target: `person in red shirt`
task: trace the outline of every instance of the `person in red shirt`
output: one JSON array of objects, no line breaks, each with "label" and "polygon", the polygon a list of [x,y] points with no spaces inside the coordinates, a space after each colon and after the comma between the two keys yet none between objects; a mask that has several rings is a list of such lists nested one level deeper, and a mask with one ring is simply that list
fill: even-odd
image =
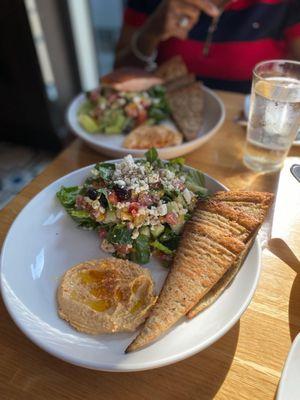
[{"label": "person in red shirt", "polygon": [[249,92],[253,68],[258,62],[269,59],[288,59],[300,60],[300,0],[129,0],[124,17],[124,22],[116,53],[116,66],[133,65],[148,67],[154,64],[154,59],[159,64],[178,54],[182,56],[190,71],[212,88],[244,92]]}]

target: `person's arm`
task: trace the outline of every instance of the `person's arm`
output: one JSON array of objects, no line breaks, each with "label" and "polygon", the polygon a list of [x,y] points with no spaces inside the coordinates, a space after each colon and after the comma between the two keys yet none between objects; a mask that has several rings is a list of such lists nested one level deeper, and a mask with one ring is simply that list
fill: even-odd
[{"label": "person's arm", "polygon": [[152,14],[148,17],[143,25],[139,28],[124,24],[116,51],[116,57],[115,66],[118,67],[126,65],[132,65],[143,66],[144,64],[140,59],[135,56],[132,50],[132,38],[137,29],[139,30],[136,45],[139,52],[146,56],[150,56],[157,47],[160,41],[173,37],[184,39],[187,37],[188,33],[198,20],[201,10],[213,17],[219,14],[218,8],[209,0],[163,0]]}]

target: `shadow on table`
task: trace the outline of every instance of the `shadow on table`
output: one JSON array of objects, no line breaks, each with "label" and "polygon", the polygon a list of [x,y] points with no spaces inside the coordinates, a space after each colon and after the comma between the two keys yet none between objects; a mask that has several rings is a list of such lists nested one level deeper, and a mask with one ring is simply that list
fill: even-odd
[{"label": "shadow on table", "polygon": [[172,365],[148,371],[128,373],[112,373],[89,370],[71,365],[54,358],[31,343],[18,329],[8,315],[1,301],[0,302],[1,317],[0,322],[0,342],[7,349],[3,353],[3,360],[8,378],[4,385],[0,385],[1,393],[9,393],[13,390],[19,393],[23,392],[34,393],[32,400],[43,398],[55,399],[68,398],[75,400],[88,399],[122,400],[141,399],[145,400],[160,399],[201,400],[213,398],[221,386],[230,368],[236,349],[239,333],[239,322],[222,338],[207,349],[187,359]]},{"label": "shadow on table", "polygon": [[296,337],[300,330],[300,274],[296,275],[296,276],[291,289],[289,304],[289,323],[291,340],[293,341],[295,337]]}]

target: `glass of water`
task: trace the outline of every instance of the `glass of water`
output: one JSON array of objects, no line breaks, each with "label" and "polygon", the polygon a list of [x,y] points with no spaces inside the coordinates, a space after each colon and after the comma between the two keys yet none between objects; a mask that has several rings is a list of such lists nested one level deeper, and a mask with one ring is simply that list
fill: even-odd
[{"label": "glass of water", "polygon": [[247,137],[244,153],[244,162],[246,166],[255,171],[266,172],[274,171],[280,168],[297,134],[300,124],[300,62],[284,60],[272,60],[259,63],[254,69],[253,76]]}]

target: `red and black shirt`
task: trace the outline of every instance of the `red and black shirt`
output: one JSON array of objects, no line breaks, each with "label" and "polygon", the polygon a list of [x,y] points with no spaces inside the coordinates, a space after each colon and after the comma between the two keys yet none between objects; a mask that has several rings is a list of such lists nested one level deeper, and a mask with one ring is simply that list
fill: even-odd
[{"label": "red and black shirt", "polygon": [[[206,57],[202,51],[207,36],[208,28],[211,22],[211,18],[202,12],[197,23],[190,32],[186,40],[171,38],[160,43],[158,50],[158,64],[177,54],[181,54],[190,71],[194,73],[210,87],[226,90],[233,90],[243,92],[249,92],[253,66],[262,60],[288,58],[288,42],[300,36],[300,0],[232,0],[225,8],[221,16],[210,47],[209,53]],[[148,15],[152,13],[160,2],[160,0],[129,0],[125,13],[125,24],[138,27],[144,23]]]}]

